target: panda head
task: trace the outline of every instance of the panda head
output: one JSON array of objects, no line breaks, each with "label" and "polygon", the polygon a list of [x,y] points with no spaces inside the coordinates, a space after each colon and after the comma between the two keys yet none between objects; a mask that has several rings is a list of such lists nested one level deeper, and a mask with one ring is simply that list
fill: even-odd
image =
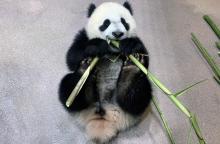
[{"label": "panda head", "polygon": [[136,36],[136,23],[132,15],[132,10],[130,5],[127,1],[122,5],[121,5],[117,3],[110,2],[106,2],[97,7],[94,4],[90,4],[88,11],[88,23],[86,27],[86,31],[89,39],[98,38],[104,39],[106,40],[107,38],[112,39],[122,40],[122,39],[131,37]]}]

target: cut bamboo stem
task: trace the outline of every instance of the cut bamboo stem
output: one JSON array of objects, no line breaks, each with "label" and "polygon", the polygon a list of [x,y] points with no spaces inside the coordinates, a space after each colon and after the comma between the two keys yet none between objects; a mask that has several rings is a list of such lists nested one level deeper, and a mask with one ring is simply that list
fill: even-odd
[{"label": "cut bamboo stem", "polygon": [[164,116],[164,115],[161,110],[159,105],[155,96],[153,96],[152,99],[154,105],[157,111],[158,112],[164,127],[169,138],[169,140],[171,144],[175,144],[175,140],[174,140],[172,132],[169,126],[167,121]]},{"label": "cut bamboo stem", "polygon": [[75,98],[79,93],[81,89],[86,81],[90,73],[98,61],[100,59],[97,57],[95,57],[92,61],[91,63],[84,73],[81,78],[78,82],[68,98],[66,102],[66,106],[69,107],[71,106]]},{"label": "cut bamboo stem", "polygon": [[208,15],[204,15],[203,18],[209,25],[215,33],[220,40],[220,30],[214,22]]},{"label": "cut bamboo stem", "polygon": [[208,63],[212,69],[214,73],[214,76],[217,81],[220,79],[220,69],[217,65],[216,63],[206,49],[196,37],[194,33],[191,33],[192,37],[192,40],[201,53]]}]

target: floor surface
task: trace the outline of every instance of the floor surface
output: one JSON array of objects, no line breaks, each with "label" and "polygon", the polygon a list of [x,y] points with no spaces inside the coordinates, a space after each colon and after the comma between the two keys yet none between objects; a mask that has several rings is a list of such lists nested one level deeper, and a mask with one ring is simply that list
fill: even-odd
[{"label": "floor surface", "polygon": [[[0,144],[83,144],[88,143],[83,131],[78,128],[74,115],[68,114],[59,103],[57,91],[60,80],[68,71],[65,62],[65,55],[77,31],[83,27],[86,23],[86,10],[90,2],[79,0],[1,0],[0,3]],[[213,80],[211,70],[194,45],[191,40],[190,33],[195,32],[200,40],[201,40],[215,58],[220,66],[220,59],[217,55],[217,50],[213,44],[218,39],[207,25],[202,18],[203,14],[208,14],[220,25],[220,0],[138,0],[131,1],[134,11],[134,16],[137,22],[138,30],[139,35],[146,45],[150,54],[150,70],[168,87],[174,91],[178,91],[188,85],[203,79],[209,79],[179,98],[190,110],[198,116],[199,122],[204,136],[208,144],[219,144],[220,136],[220,86]],[[136,127],[126,132],[122,133],[111,143],[116,144],[169,144],[168,140],[154,107],[152,105],[152,109],[148,116]],[[159,97],[159,102],[172,129],[177,144],[186,144],[190,126],[186,118],[170,101],[165,95],[155,88],[154,94]],[[197,144],[195,134],[192,138],[193,144]],[[95,0],[94,3],[98,5],[104,1],[99,0]],[[117,1],[121,3],[124,1]]]}]

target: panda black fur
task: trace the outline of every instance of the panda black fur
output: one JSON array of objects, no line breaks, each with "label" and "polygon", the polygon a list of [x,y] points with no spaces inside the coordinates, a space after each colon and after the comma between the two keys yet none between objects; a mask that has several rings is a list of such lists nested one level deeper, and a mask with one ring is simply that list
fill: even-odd
[{"label": "panda black fur", "polygon": [[[152,91],[150,83],[146,76],[130,61],[125,57],[132,53],[134,55],[148,68],[148,52],[140,39],[136,36],[136,24],[132,14],[132,10],[130,5],[127,1],[122,5],[110,2],[106,2],[97,7],[93,4],[90,5],[88,11],[88,23],[86,27],[78,33],[74,41],[67,54],[67,65],[71,72],[64,77],[61,82],[59,92],[59,96],[60,100],[64,106],[66,101],[76,84],[78,82],[86,68],[94,57],[97,56],[101,58],[71,106],[66,109],[70,112],[76,112],[79,114],[79,118],[82,124],[85,128],[88,135],[89,139],[98,143],[105,143],[109,141],[118,134],[117,133],[134,125],[141,120],[143,114],[150,102],[152,95]],[[118,52],[112,51],[106,40],[106,37],[120,40],[120,56],[116,62],[111,62],[105,55],[118,55]]]}]

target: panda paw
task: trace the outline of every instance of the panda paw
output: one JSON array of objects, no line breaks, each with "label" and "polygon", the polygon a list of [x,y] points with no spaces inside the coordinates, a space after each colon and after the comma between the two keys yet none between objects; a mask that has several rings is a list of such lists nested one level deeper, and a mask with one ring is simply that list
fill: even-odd
[{"label": "panda paw", "polygon": [[125,38],[127,39],[123,39],[120,43],[120,48],[123,55],[127,55],[126,56],[136,52],[137,48],[139,47],[139,43],[136,39],[132,38]]},{"label": "panda paw", "polygon": [[111,52],[108,44],[107,41],[100,39],[96,38],[94,39],[93,39],[89,41],[85,50],[86,57],[87,56],[97,56],[101,57],[107,54],[111,54],[113,52]]}]

